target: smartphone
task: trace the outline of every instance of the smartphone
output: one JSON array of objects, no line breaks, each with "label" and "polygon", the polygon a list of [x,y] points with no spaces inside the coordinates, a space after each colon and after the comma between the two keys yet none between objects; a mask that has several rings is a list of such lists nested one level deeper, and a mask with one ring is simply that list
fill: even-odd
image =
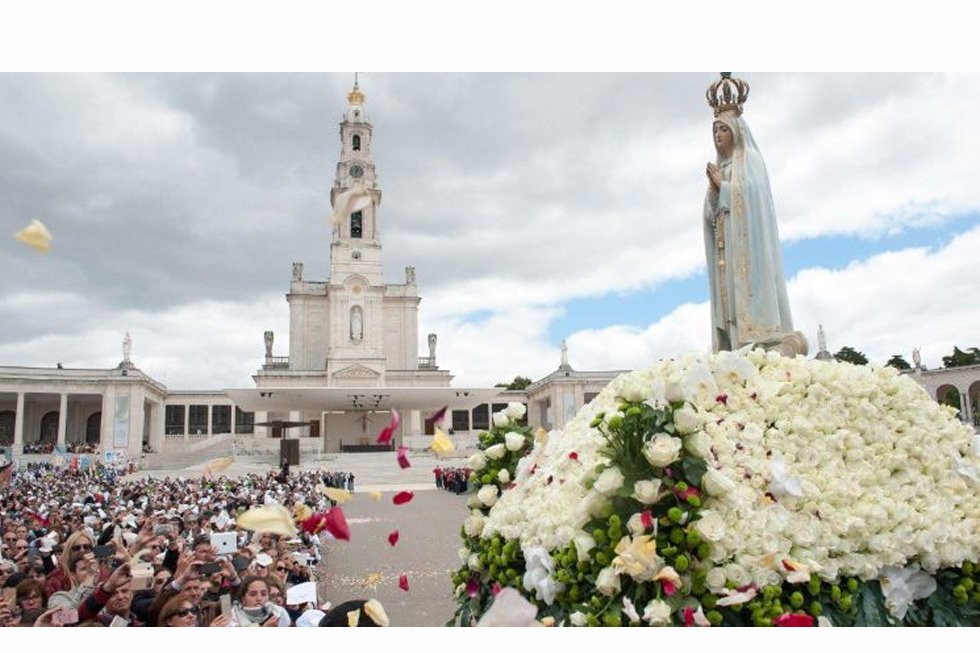
[{"label": "smartphone", "polygon": [[113,556],[115,552],[115,547],[108,545],[98,545],[93,548],[94,555],[97,559],[102,558],[107,558]]},{"label": "smartphone", "polygon": [[221,614],[227,618],[231,619],[232,615],[232,606],[231,595],[226,593],[221,595],[220,598]]},{"label": "smartphone", "polygon": [[77,609],[71,608],[66,608],[52,614],[52,623],[55,625],[69,625],[78,623],[79,617]]},{"label": "smartphone", "polygon": [[208,576],[220,572],[223,568],[221,564],[216,562],[210,563],[205,563],[198,565],[198,570],[201,575]]}]

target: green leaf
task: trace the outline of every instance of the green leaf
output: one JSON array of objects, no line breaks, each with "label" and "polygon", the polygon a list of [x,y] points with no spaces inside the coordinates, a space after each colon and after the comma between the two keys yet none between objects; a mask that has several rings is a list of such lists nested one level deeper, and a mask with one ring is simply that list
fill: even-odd
[{"label": "green leaf", "polygon": [[686,456],[682,461],[681,465],[684,475],[689,483],[699,487],[703,476],[707,470],[706,462],[702,459],[692,456]]}]

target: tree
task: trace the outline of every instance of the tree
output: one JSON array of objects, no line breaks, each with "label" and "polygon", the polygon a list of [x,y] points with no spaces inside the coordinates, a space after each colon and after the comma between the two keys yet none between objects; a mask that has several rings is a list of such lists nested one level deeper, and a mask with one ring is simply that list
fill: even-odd
[{"label": "tree", "polygon": [[980,350],[976,346],[965,351],[961,350],[955,345],[952,355],[942,357],[943,363],[945,368],[950,368],[978,364],[980,364]]},{"label": "tree", "polygon": [[961,408],[960,392],[954,388],[950,388],[943,396],[939,402],[942,404],[953,407],[959,411]]},{"label": "tree", "polygon": [[894,355],[884,364],[887,366],[891,366],[899,370],[906,370],[911,369],[910,364],[905,360],[903,356],[899,355]]},{"label": "tree", "polygon": [[850,347],[845,346],[834,355],[835,359],[842,362],[848,362],[857,365],[866,365],[868,361],[867,357],[862,353]]},{"label": "tree", "polygon": [[504,388],[507,390],[524,390],[534,382],[529,377],[515,376],[514,380],[508,384],[509,383],[498,383],[493,387]]}]

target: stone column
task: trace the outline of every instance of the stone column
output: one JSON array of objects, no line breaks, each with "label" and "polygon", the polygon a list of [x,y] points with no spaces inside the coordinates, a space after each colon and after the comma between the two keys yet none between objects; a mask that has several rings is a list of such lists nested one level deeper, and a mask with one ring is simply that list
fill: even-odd
[{"label": "stone column", "polygon": [[108,386],[103,394],[102,407],[102,415],[100,435],[100,445],[103,451],[108,450],[113,441],[115,420],[115,391],[112,386]]},{"label": "stone column", "polygon": [[[419,410],[410,410],[410,426],[409,435],[414,437],[424,435],[422,428],[421,414]],[[397,435],[401,436],[405,429],[400,429],[402,432]],[[399,446],[403,444],[403,441],[399,441]]]},{"label": "stone column", "polygon": [[14,434],[13,453],[19,455],[23,453],[24,437],[23,431],[25,403],[25,393],[18,391],[17,397]]},{"label": "stone column", "polygon": [[165,428],[165,405],[162,400],[155,404],[153,426],[151,433],[150,446],[157,452],[161,451],[163,443]]},{"label": "stone column", "polygon": [[67,408],[68,410],[68,397],[67,393],[61,393],[60,396],[59,421],[58,420],[57,443],[58,446],[64,448],[66,444]]},{"label": "stone column", "polygon": [[[253,431],[253,438],[258,438],[260,437],[267,438],[269,434],[267,426],[254,426]],[[254,416],[254,423],[264,422],[268,421],[268,411],[255,411]]]},{"label": "stone column", "polygon": [[206,433],[209,438],[212,434],[212,430],[213,406],[210,402],[207,406],[207,426]]},{"label": "stone column", "polygon": [[972,425],[973,422],[971,409],[968,392],[960,391],[961,416],[964,423]]},{"label": "stone column", "polygon": [[190,404],[184,404],[184,423],[183,434],[185,442],[189,436],[189,416]]}]

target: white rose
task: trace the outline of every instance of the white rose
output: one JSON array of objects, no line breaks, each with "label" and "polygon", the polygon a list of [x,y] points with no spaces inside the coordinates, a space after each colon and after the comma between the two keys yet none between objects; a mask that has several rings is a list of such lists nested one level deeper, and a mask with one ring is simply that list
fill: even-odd
[{"label": "white rose", "polygon": [[463,522],[464,532],[470,537],[478,537],[482,531],[485,521],[481,511],[475,510]]},{"label": "white rose", "polygon": [[587,626],[588,622],[587,616],[581,612],[577,611],[572,613],[569,617],[570,623],[574,626]]},{"label": "white rose", "polygon": [[496,485],[489,484],[481,487],[477,494],[477,497],[482,504],[489,507],[492,506],[497,501],[498,489]]},{"label": "white rose", "polygon": [[590,557],[588,552],[596,546],[595,540],[587,533],[580,531],[573,536],[572,541],[574,542],[578,561],[588,561]]},{"label": "white rose", "polygon": [[505,485],[510,482],[510,472],[505,468],[498,471],[497,478],[500,483]]},{"label": "white rose", "polygon": [[486,465],[486,457],[483,452],[477,452],[470,457],[467,462],[467,466],[471,468],[474,471],[481,471]]},{"label": "white rose", "polygon": [[724,496],[736,488],[735,483],[725,475],[714,469],[710,469],[702,476],[702,486],[707,493],[714,496]]},{"label": "white rose", "polygon": [[660,492],[661,482],[658,478],[654,480],[645,480],[637,481],[634,485],[634,491],[632,497],[643,504],[653,504],[657,502]]},{"label": "white rose", "polygon": [[628,402],[639,402],[645,400],[650,394],[650,384],[634,373],[634,374],[624,376],[616,392],[617,396]]},{"label": "white rose", "polygon": [[627,522],[627,527],[632,536],[636,536],[644,534],[645,530],[643,523],[642,513],[634,513]]},{"label": "white rose", "polygon": [[730,563],[723,568],[727,579],[734,582],[737,588],[751,583],[751,576],[745,568],[735,563]]},{"label": "white rose", "polygon": [[497,460],[501,459],[506,453],[506,448],[503,443],[499,443],[489,447],[485,450],[485,454],[488,458],[492,459]]},{"label": "white rose", "polygon": [[652,625],[659,626],[671,624],[671,608],[669,604],[663,600],[657,599],[649,603],[644,610],[643,619]]},{"label": "white rose", "polygon": [[523,403],[515,402],[510,402],[503,412],[508,418],[514,421],[520,420],[526,414],[526,407]]},{"label": "white rose", "polygon": [[479,555],[475,553],[468,556],[467,564],[468,568],[473,571],[478,572],[482,570],[482,565],[479,559]]},{"label": "white rose", "polygon": [[696,431],[684,437],[684,447],[686,451],[699,458],[706,459],[710,451],[711,443],[710,439],[704,431]]},{"label": "white rose", "polygon": [[595,481],[593,487],[598,492],[605,496],[609,496],[615,493],[622,486],[625,479],[622,473],[615,467],[609,467],[603,471]]},{"label": "white rose", "polygon": [[680,451],[682,447],[682,440],[665,434],[658,434],[651,442],[647,444],[643,451],[644,455],[650,464],[655,467],[665,467],[676,461],[679,457]]},{"label": "white rose", "polygon": [[725,587],[727,579],[726,575],[722,568],[716,567],[712,567],[707,573],[705,580],[705,583],[707,587],[711,592],[716,593]]},{"label": "white rose", "polygon": [[701,537],[709,542],[719,542],[724,537],[726,529],[724,519],[717,512],[710,510],[706,510],[701,513],[700,518],[695,522],[694,527],[701,536]]},{"label": "white rose", "polygon": [[685,406],[673,412],[673,422],[678,433],[683,434],[687,434],[692,433],[698,430],[702,424],[702,420],[699,414],[689,406]]},{"label": "white rose", "polygon": [[504,411],[492,413],[492,422],[494,427],[501,427],[505,426],[509,423],[509,419]]},{"label": "white rose", "polygon": [[507,449],[511,451],[519,451],[526,445],[526,439],[522,434],[512,431],[505,434],[505,444]]},{"label": "white rose", "polygon": [[606,567],[600,571],[596,581],[596,589],[602,594],[606,596],[614,596],[620,592],[621,588],[620,579],[614,570],[610,567]]},{"label": "white rose", "polygon": [[665,397],[668,402],[672,403],[684,400],[682,380],[676,377],[671,377],[667,379],[665,386]]}]

